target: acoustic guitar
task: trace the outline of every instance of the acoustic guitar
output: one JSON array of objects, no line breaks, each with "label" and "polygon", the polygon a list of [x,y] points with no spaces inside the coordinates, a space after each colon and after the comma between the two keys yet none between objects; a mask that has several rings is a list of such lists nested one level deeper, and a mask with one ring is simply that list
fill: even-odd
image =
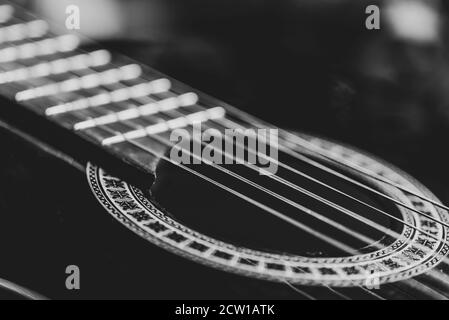
[{"label": "acoustic guitar", "polygon": [[[56,32],[49,23],[4,0],[0,6],[0,136],[2,151],[0,159],[0,186],[1,294],[3,298],[103,299],[112,298],[184,299],[447,299],[449,295],[449,217],[448,208],[431,191],[403,171],[370,154],[325,138],[284,130],[191,88],[136,61],[95,45],[81,46],[81,36]],[[172,133],[181,128],[189,132],[199,121],[202,125],[199,137],[194,135],[190,142],[202,151],[206,148],[223,160],[229,152],[214,148],[200,135],[207,130],[223,133],[227,130],[276,130],[276,154],[257,155],[267,162],[276,164],[276,172],[261,174],[261,165],[252,163],[219,164],[208,161],[185,163],[172,160],[173,149],[194,160],[198,154],[172,140]],[[69,290],[66,281],[69,266],[76,266],[80,273],[80,290]],[[230,142],[235,147],[243,147],[237,139]]]}]

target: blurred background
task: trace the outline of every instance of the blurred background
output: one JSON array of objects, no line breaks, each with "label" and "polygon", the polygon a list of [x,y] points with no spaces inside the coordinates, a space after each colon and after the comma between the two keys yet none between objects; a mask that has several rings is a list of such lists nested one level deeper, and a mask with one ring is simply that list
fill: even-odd
[{"label": "blurred background", "polygon": [[[389,160],[421,179],[448,200],[449,192],[446,183],[449,154],[446,150],[446,141],[449,131],[449,93],[448,28],[449,3],[443,0],[396,0],[376,1],[354,0],[69,0],[33,0],[24,2],[52,20],[64,22],[66,5],[77,4],[81,11],[81,32],[190,85],[282,127],[321,135],[355,145]],[[375,4],[381,8],[381,30],[366,30],[366,6]]]}]

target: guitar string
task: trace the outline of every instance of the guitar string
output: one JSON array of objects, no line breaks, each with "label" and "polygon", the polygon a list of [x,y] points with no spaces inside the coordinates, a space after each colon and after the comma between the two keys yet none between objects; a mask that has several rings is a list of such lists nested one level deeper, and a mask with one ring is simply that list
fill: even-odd
[{"label": "guitar string", "polygon": [[[341,297],[345,297],[345,296],[344,295],[344,294],[339,293],[335,290],[329,287],[326,288],[328,289],[334,293],[335,294],[336,294]],[[376,297],[379,295],[375,295],[374,293],[371,294]],[[292,286],[292,284],[289,284],[289,286]],[[369,289],[367,292],[371,293],[370,292]],[[347,298],[348,298],[350,297],[346,297],[346,299]]]},{"label": "guitar string", "polygon": [[[436,206],[449,211],[449,207],[429,198],[412,191],[389,180],[379,176],[371,171],[372,177],[391,185],[403,191],[418,197],[419,198]],[[248,122],[253,126],[257,124],[259,126],[272,127],[267,123],[256,117],[248,114],[241,110],[226,104],[223,107],[240,118]],[[302,138],[285,131],[281,131],[286,135],[295,140],[300,140],[302,146],[317,153],[316,148],[321,149]],[[329,168],[326,169],[327,173],[335,174],[340,178],[345,178],[345,180],[351,183],[355,183],[358,182]],[[29,12],[24,8],[14,3],[14,4],[7,0],[6,3],[10,3],[11,6],[18,7],[27,12],[27,15],[38,18],[35,15]],[[363,184],[358,186],[365,187],[368,191],[377,193],[378,191]],[[319,164],[313,161],[307,163],[322,169],[327,167],[315,166]],[[409,206],[405,208],[421,214],[425,214]],[[353,170],[355,164],[345,163],[347,167]],[[328,156],[330,160],[340,162],[341,159]],[[396,200],[382,193],[385,198],[391,201]],[[14,17],[18,20],[25,22],[22,18]],[[441,224],[441,221],[435,220],[433,221]],[[426,216],[430,219],[434,219],[432,216]],[[321,150],[321,152],[328,152],[325,150]],[[358,168],[365,171],[363,168]],[[449,228],[449,225],[444,225]],[[302,158],[303,161],[307,159]],[[306,142],[308,145],[304,145]],[[366,174],[366,172],[360,172]]]},{"label": "guitar string", "polygon": [[[399,201],[373,188],[372,188],[330,168],[322,165],[308,158],[304,155],[301,156],[290,149],[284,147],[286,146],[281,146],[280,150],[296,158],[313,166],[345,180],[349,182],[365,189],[369,191],[377,194],[416,213],[423,215],[435,222],[443,225],[449,229],[449,224],[439,220]],[[228,105],[222,106],[233,114],[245,121],[248,122],[248,118],[253,119],[255,123],[249,125],[253,126],[260,125],[263,121],[255,117],[249,115],[244,112],[233,107]],[[405,192],[407,192],[416,196],[419,196],[419,195],[409,190]],[[429,201],[421,196],[419,198],[425,201]],[[288,134],[292,137],[301,138],[294,135]],[[391,215],[385,212],[383,214],[389,215],[391,219]],[[232,121],[228,119],[223,120],[228,122]],[[309,143],[307,140],[301,139],[303,140]],[[78,48],[79,51],[83,51],[82,50]],[[287,132],[281,131],[285,134]],[[144,76],[140,77],[144,79]],[[379,212],[381,211],[374,209]],[[91,70],[91,68],[86,68]],[[269,124],[264,124],[267,126]]]},{"label": "guitar string", "polygon": [[[168,157],[162,154],[160,154],[148,148],[136,141],[130,140],[126,138],[127,142],[136,146],[141,149],[177,166],[198,177],[232,194],[237,197],[246,201],[275,216],[280,218],[285,221],[291,221],[288,217],[284,220],[284,215],[278,211],[255,200],[245,195],[222,184],[214,179],[208,177],[184,165],[174,161]],[[344,245],[341,246],[338,241],[332,239],[318,231],[316,231],[298,222],[293,221],[291,223],[306,232],[311,234],[319,239],[325,241],[346,253],[353,254],[356,250]],[[376,297],[380,296],[361,286],[356,286]],[[106,125],[104,129],[112,133],[119,133],[115,130]],[[281,281],[286,283],[287,285],[296,289],[295,291],[299,290],[290,282],[281,279]],[[327,285],[322,284],[320,285],[332,291],[337,290]]]},{"label": "guitar string", "polygon": [[[328,287],[329,290],[333,291],[333,292],[341,297],[341,296],[345,296],[340,293],[336,292],[334,292],[335,291],[331,289],[333,288]],[[371,239],[371,240],[366,241],[366,243],[374,243],[374,240]],[[368,293],[371,293],[371,291],[367,290],[364,288],[362,289]],[[377,297],[379,296],[373,293],[372,294],[373,296]],[[82,117],[83,120],[86,117]],[[134,126],[132,127],[136,128],[138,127]]]},{"label": "guitar string", "polygon": [[[390,231],[390,235],[396,238],[400,238],[400,235],[397,233],[393,233],[392,235]],[[418,245],[417,246],[417,247],[425,251],[425,250],[429,249],[424,246]],[[441,280],[439,281],[445,282],[445,280],[438,276],[440,275],[437,274],[433,274],[436,276]],[[372,242],[372,240],[368,241],[365,240],[367,244],[373,243]],[[134,125],[132,127],[136,128],[140,128]],[[129,121],[127,122],[131,123],[133,122]],[[218,150],[216,151],[220,152],[222,151]],[[433,271],[430,272],[434,273]],[[388,228],[387,231],[389,231]],[[359,237],[358,237],[359,239],[361,238]],[[445,240],[444,243],[446,243]],[[171,111],[174,112],[176,111]],[[362,234],[361,236],[363,236]]]},{"label": "guitar string", "polygon": [[304,295],[308,300],[317,300],[316,298],[300,289],[295,286],[287,281],[285,281],[285,284],[293,290],[299,293],[300,294]]},{"label": "guitar string", "polygon": [[[406,209],[428,218],[433,221],[446,227],[449,228],[449,224],[435,218],[386,194],[354,179],[349,177],[346,175],[322,164],[304,155],[294,151],[291,147],[288,147],[280,145],[279,150],[294,158],[311,166],[326,172],[343,180],[351,184],[355,185],[364,189],[379,196],[396,204]],[[226,123],[225,127],[226,126],[245,129],[246,127],[240,125],[234,121],[227,119],[219,119],[219,121]]]},{"label": "guitar string", "polygon": [[[307,191],[293,184],[280,179],[280,177],[274,176],[269,177],[275,179],[278,181],[304,193],[307,195],[327,204],[332,207],[344,213],[348,214],[352,217],[360,220],[369,226],[375,228],[396,238],[401,238],[398,233],[394,233],[390,230],[377,224],[372,224],[372,220],[361,220],[360,216],[343,208],[338,206],[334,203],[330,202]],[[310,212],[310,210],[299,205],[288,199],[270,191],[262,187],[247,179],[240,177],[242,176],[233,176],[243,181],[279,199],[295,207],[300,210]],[[336,225],[334,221],[324,220],[321,215],[312,212],[311,214],[316,218],[321,219],[321,221],[325,221],[340,230],[348,231],[343,229],[341,225]],[[375,242],[372,239],[366,240],[367,238],[360,234],[355,234],[350,232],[351,235],[367,243],[371,243]],[[431,237],[439,241],[438,237],[432,236],[421,230],[419,230],[421,233]],[[219,152],[224,155],[230,157],[225,152],[224,154],[221,150],[215,149],[215,151]],[[246,165],[250,168],[254,170],[258,170],[258,168],[254,166]],[[426,250],[428,250],[424,246],[420,248]],[[136,129],[141,129],[141,127],[133,127]],[[231,172],[225,171],[229,174]],[[173,113],[178,111],[172,111]]]},{"label": "guitar string", "polygon": [[[395,182],[365,168],[360,167],[358,164],[354,164],[350,163],[343,159],[339,157],[335,158],[330,156],[323,150],[319,149],[313,152],[321,155],[334,162],[336,162],[348,168],[368,176],[373,179],[377,180],[394,187],[404,192],[408,193],[417,197],[431,204],[447,211],[449,211],[449,207],[435,200],[415,192]],[[310,143],[306,144],[300,144],[297,136],[292,135],[285,131],[282,131],[291,138],[296,137],[297,143],[303,148],[309,150],[314,149]]]},{"label": "guitar string", "polygon": [[[196,171],[174,161],[164,155],[160,158],[180,167],[210,183],[211,183],[235,195],[236,196],[248,201],[253,204],[264,210],[277,216],[282,216],[282,214],[275,210],[265,205],[230,188],[225,186],[217,181],[211,178],[207,177]],[[160,155],[155,152],[144,145],[134,140],[126,138],[127,142],[134,145],[147,152],[160,156]],[[349,254],[353,254],[354,251],[359,252],[357,249],[350,247],[348,252],[345,248],[340,248],[336,246],[337,242],[333,241],[329,243],[335,246],[341,250],[342,249]],[[362,286],[355,286],[364,291],[373,295],[382,298],[377,294]],[[121,134],[120,132],[113,129],[108,126],[104,126],[106,130],[112,133]],[[426,291],[427,285],[416,280],[415,281],[419,282],[423,291]],[[312,233],[314,236],[323,237],[319,233]],[[173,144],[167,141],[166,140],[166,144],[171,145]],[[392,286],[396,287],[395,283],[391,283]],[[211,164],[215,168],[219,166]],[[145,137],[148,139],[151,137]],[[328,289],[332,289],[330,286]],[[420,288],[414,288],[418,290]],[[405,283],[407,283],[407,279]]]},{"label": "guitar string", "polygon": [[[334,220],[325,217],[306,207],[299,204],[260,185],[234,172],[219,165],[216,165],[208,162],[204,164],[211,166],[220,171],[253,187],[258,189],[267,194],[278,199],[283,202],[288,204],[340,230],[346,232],[354,237],[368,244],[372,244],[376,242],[374,240],[353,230],[347,229]],[[360,219],[359,221],[364,222],[367,226],[371,226],[395,239],[403,239],[404,236],[392,230],[388,229],[373,221],[368,219]],[[357,214],[339,206],[331,201],[328,201],[311,192],[308,192],[308,196],[313,197],[318,200],[335,209],[352,217]],[[147,137],[156,140],[164,144],[168,147],[176,147],[172,142],[157,135],[152,135]],[[124,123],[135,129],[143,129],[140,125],[136,124],[131,121],[125,121]],[[187,149],[182,149],[188,154],[201,161],[201,157],[191,152]],[[419,244],[415,245],[426,252],[429,248]],[[225,154],[221,150],[217,149],[215,151]],[[257,170],[257,166],[256,167],[251,168]],[[274,175],[270,175],[269,177],[274,177]]]},{"label": "guitar string", "polygon": [[[231,171],[226,171],[226,173],[262,191],[284,202],[289,204],[302,211],[308,213],[314,217],[339,229],[368,244],[376,242],[374,240],[352,230],[344,229],[344,226],[336,224],[334,220],[327,219],[323,216],[312,211],[284,197],[256,184],[241,176],[237,175]],[[349,210],[347,210],[330,201],[328,201],[320,197],[315,194],[297,186],[275,175],[269,175],[268,177],[273,179],[296,190],[337,210],[348,215],[353,218],[364,223],[368,226],[376,229],[391,236],[392,237],[401,239],[398,233],[395,234],[390,230],[378,224],[373,224],[371,220],[365,219],[359,215]],[[212,148],[217,152],[229,158],[232,158],[228,154],[224,153],[219,148]],[[244,165],[258,172],[258,167],[253,165],[246,164]],[[151,136],[152,139],[160,140],[158,136]],[[136,129],[140,127],[132,126]],[[204,142],[203,145],[207,145]],[[200,160],[200,157],[196,158]],[[439,239],[435,237],[431,237],[434,238]]]},{"label": "guitar string", "polygon": [[[294,188],[296,187],[297,190],[303,192],[304,194],[304,190],[300,189],[297,189],[299,188],[291,184],[289,184],[291,188],[292,187]],[[392,217],[394,218],[401,222],[402,223],[406,223],[401,220],[396,218],[397,217]],[[384,212],[384,214],[389,215],[391,218],[392,216],[387,213]],[[278,179],[279,182],[279,178],[274,176],[273,177],[273,178]],[[427,234],[424,231],[420,230],[422,233]],[[411,226],[413,228],[417,228],[415,227],[408,224],[408,226]],[[283,182],[285,184],[287,183],[284,181],[280,181]],[[72,71],[71,71],[70,73],[76,73]],[[322,199],[318,199],[322,201],[324,200]],[[382,230],[385,232],[385,229]],[[311,195],[312,197],[315,195]],[[435,237],[433,236],[429,235],[432,237]],[[317,199],[316,196],[315,199]],[[379,211],[382,212],[384,211]],[[427,235],[429,236],[428,233]],[[334,190],[336,190],[335,188]],[[341,212],[341,209],[340,210]]]},{"label": "guitar string", "polygon": [[[294,188],[296,187],[296,189],[304,193],[304,190],[300,189],[297,189],[299,188],[295,186],[291,184],[289,184],[289,186]],[[286,182],[282,180],[282,181],[277,177],[273,176],[272,178],[277,178],[277,180],[283,182],[284,184],[288,184]],[[404,222],[403,221],[398,219],[398,221],[401,221],[401,223],[406,223]],[[420,230],[422,233],[427,234],[424,231]],[[322,202],[323,202],[323,199],[318,199]],[[416,228],[416,227],[409,225],[407,225],[413,227],[411,228]],[[314,197],[314,195],[310,195],[309,193],[310,196]],[[433,237],[433,236],[426,234],[429,236]],[[385,214],[389,215],[390,214],[385,213]],[[315,196],[315,199],[317,199],[317,198]],[[385,232],[384,229],[383,231]],[[341,212],[341,209],[340,210]],[[391,215],[390,216],[391,218]]]},{"label": "guitar string", "polygon": [[[295,144],[291,143],[285,146],[295,146],[299,145],[304,149],[306,149],[317,157],[321,154],[325,154],[321,156],[330,160],[341,164],[350,169],[358,171],[360,173],[369,177],[380,181],[407,193],[408,193],[449,212],[449,207],[430,198],[419,194],[411,190],[377,174],[368,170],[359,167],[357,164],[348,162],[341,158],[326,154],[330,152],[296,135],[290,133],[284,130],[279,130],[285,135],[296,141]],[[273,126],[254,116],[248,114],[227,104],[224,107],[229,113],[234,115],[252,126],[260,127],[273,127]],[[326,167],[328,169],[327,172],[337,176],[340,178],[364,188],[370,192],[379,193],[379,191],[369,187],[369,186],[357,184],[357,181],[338,172]],[[298,154],[295,152],[290,152],[290,156],[301,156],[298,159],[322,170],[326,169],[317,162],[315,162],[304,154]],[[394,200],[387,195],[383,195],[390,201]],[[408,209],[413,210],[413,208],[405,207]],[[288,142],[288,140],[281,140],[284,142]]]},{"label": "guitar string", "polygon": [[[284,202],[289,204],[294,207],[313,216],[313,217],[331,225],[336,228],[351,235],[356,238],[369,244],[375,242],[375,241],[359,233],[355,233],[334,221],[314,212],[307,208],[296,203],[257,184],[222,167],[218,166],[217,169],[221,170],[227,174],[232,176],[270,195],[279,199]],[[321,197],[315,194],[297,186],[286,180],[274,175],[269,175],[270,178],[290,187],[334,208],[364,223],[369,226],[389,235],[394,238],[403,238],[398,233],[394,233],[390,230],[378,224],[373,224],[371,220],[364,218],[357,214]],[[227,153],[223,153],[222,150],[214,148],[214,150],[227,157],[231,157]],[[252,165],[244,164],[249,168],[258,172],[258,167]],[[142,129],[142,127],[133,126],[134,129]],[[200,160],[198,154],[193,156]],[[424,246],[420,249],[428,250]],[[423,235],[428,233],[422,231]],[[157,139],[157,136],[153,137]],[[432,238],[436,238],[433,235]]]},{"label": "guitar string", "polygon": [[[435,237],[431,235],[430,235],[425,232],[421,230],[419,230],[421,233],[426,234],[426,235],[438,240],[439,239]],[[384,232],[384,233],[388,233],[389,231],[390,230],[384,228],[380,230]],[[329,204],[333,205],[333,206],[341,211],[342,211],[341,208],[335,207],[335,205],[331,203]],[[323,199],[319,199],[315,197],[315,200],[316,199],[321,200],[322,203],[323,201]],[[295,188],[295,186],[292,186],[292,184],[290,184],[290,188],[291,187]],[[305,192],[304,191],[297,188],[296,189],[303,192]],[[409,225],[410,226],[413,228],[417,229],[416,227]],[[314,195],[309,194],[309,196],[310,196],[314,197]],[[401,220],[397,220],[400,221],[403,223],[405,223]],[[280,182],[283,182],[285,185],[285,181],[282,181]],[[374,225],[374,227],[379,227],[376,225]],[[278,181],[280,181],[280,180],[278,178]],[[359,216],[355,216],[356,218]],[[354,217],[354,215],[351,216]],[[273,177],[276,178],[278,177]],[[365,221],[366,223],[366,220]],[[391,236],[391,233],[390,234]]]},{"label": "guitar string", "polygon": [[[356,185],[376,194],[405,208],[423,216],[437,223],[449,228],[449,224],[435,218],[410,206],[379,191],[367,185],[357,181],[329,167],[324,166],[302,154],[297,153],[285,146],[280,145],[279,150],[293,157],[314,167],[325,171],[352,184]],[[235,129],[236,127],[243,128],[231,120],[225,118],[223,119],[213,119],[212,121],[218,122],[221,121],[233,124]],[[422,200],[427,202],[434,203],[434,201],[430,201],[425,197],[419,195],[409,190],[405,192],[416,196]],[[224,104],[222,106],[227,112],[228,105]],[[242,127],[245,129],[255,128],[249,123],[251,127]],[[446,210],[443,204],[437,207],[442,207]],[[267,124],[266,128],[273,127]],[[232,126],[225,126],[229,128],[232,128]],[[383,214],[388,214],[384,211]],[[281,142],[285,142],[283,139]],[[295,173],[298,173],[297,169]],[[280,163],[280,165],[284,165]],[[284,168],[288,169],[287,167]]]},{"label": "guitar string", "polygon": [[[280,279],[280,280],[286,284],[295,291],[299,293],[308,299],[316,300],[311,294],[307,293],[303,290],[297,288],[294,284],[284,280]],[[334,294],[346,300],[349,300],[350,298],[342,293],[338,292],[337,290],[330,287],[331,286],[322,285],[323,287],[327,289]],[[372,295],[377,298],[379,297],[378,295],[371,292],[372,291],[367,290],[366,292]],[[209,180],[209,178],[206,180],[210,182],[214,181],[216,180]],[[109,130],[109,127],[104,129]],[[249,262],[251,264],[252,264],[250,260]],[[227,189],[230,190],[230,188]]]},{"label": "guitar string", "polygon": [[[422,230],[413,226],[407,223],[403,223],[406,225],[413,228],[414,229],[419,232],[437,240],[439,240],[438,237],[432,236],[431,234],[427,233]],[[444,282],[449,284],[449,282],[446,280],[438,274],[439,275],[437,275],[440,281]],[[178,111],[174,110],[169,112],[171,113],[175,113],[179,115],[183,115],[184,114]],[[211,120],[214,122],[220,122],[220,119],[215,119],[217,120]],[[448,263],[448,259],[444,259],[444,263]],[[347,197],[353,198],[352,196],[348,195],[343,193],[343,194],[349,196]],[[448,244],[448,242],[444,241],[443,242],[443,243]],[[389,214],[385,213],[387,216],[391,216]],[[223,125],[223,128],[227,128],[227,127]],[[206,126],[207,127],[211,128],[212,127]],[[354,200],[357,200],[355,197]],[[338,191],[340,190],[336,190],[334,191]],[[326,186],[326,184],[323,185]],[[366,205],[370,206],[367,204],[366,204]],[[270,159],[273,160],[275,159]]]},{"label": "guitar string", "polygon": [[[323,182],[292,167],[281,162],[277,161],[278,164],[289,171],[305,178],[324,187],[361,204],[382,214],[394,220],[427,236],[436,240],[440,240],[439,238],[397,217],[363,201],[349,194],[335,188],[330,185]],[[280,182],[302,193],[310,192],[308,190],[299,187],[291,182],[281,178],[273,175],[269,178],[275,179]],[[245,150],[255,155],[260,156],[269,161],[275,161],[277,160],[264,154],[259,152],[256,153],[255,151],[240,143],[237,143],[236,146],[245,148]],[[185,116],[186,114],[176,110],[172,110],[166,113],[175,114],[178,116]],[[210,122],[222,123],[221,119],[214,119]],[[228,127],[223,124],[221,124],[224,129],[231,128],[233,127]],[[212,128],[216,129],[216,127],[209,126],[205,125],[206,128]],[[258,170],[253,164],[252,169],[254,170]],[[215,148],[213,149],[221,153],[221,150],[217,150]],[[224,136],[225,140],[230,140],[225,136]],[[225,157],[232,157],[230,156],[225,154]],[[353,217],[355,219],[359,218]]]}]

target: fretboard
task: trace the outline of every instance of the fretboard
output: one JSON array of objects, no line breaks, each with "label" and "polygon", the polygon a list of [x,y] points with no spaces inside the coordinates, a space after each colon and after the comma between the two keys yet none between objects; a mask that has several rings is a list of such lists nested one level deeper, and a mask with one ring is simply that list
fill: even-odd
[{"label": "fretboard", "polygon": [[46,21],[36,18],[21,10],[0,2],[0,94],[39,115],[98,146],[119,155],[144,167],[148,166],[154,156],[128,142],[135,141],[157,153],[166,151],[167,146],[157,140],[148,139],[155,136],[167,138],[174,129],[185,128],[199,122],[208,124],[212,127],[226,127],[229,123],[239,126],[228,118],[225,104],[209,97],[152,69],[125,57],[116,55],[105,49],[99,49],[87,51],[82,50],[80,37],[73,34],[54,34]]}]

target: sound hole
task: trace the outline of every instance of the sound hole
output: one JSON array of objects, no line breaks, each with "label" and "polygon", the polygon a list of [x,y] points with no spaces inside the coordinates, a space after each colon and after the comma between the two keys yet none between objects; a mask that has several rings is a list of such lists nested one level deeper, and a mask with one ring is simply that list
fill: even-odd
[{"label": "sound hole", "polygon": [[[161,162],[157,174],[157,179],[151,190],[151,197],[176,220],[190,228],[222,241],[252,249],[276,253],[298,255],[313,257],[339,257],[348,256],[352,254],[316,237],[268,212],[180,168],[166,162]],[[276,175],[282,178],[370,221],[369,225],[353,218],[337,209],[274,180],[268,176],[263,176],[240,165],[229,165],[225,167],[284,198],[280,199],[203,164],[189,167],[274,210],[278,213],[330,238],[344,244],[360,253],[368,253],[392,244],[397,239],[387,236],[381,231],[372,227],[378,225],[399,233],[403,231],[403,225],[394,219],[388,217],[369,207],[280,167]],[[279,160],[369,205],[389,213],[397,218],[402,219],[399,211],[392,203],[356,186],[342,181],[330,175],[304,164],[287,158]],[[354,233],[351,235],[298,209],[295,204],[308,208],[326,219],[329,219]],[[364,236],[365,240],[355,237],[354,234]],[[371,239],[369,244],[365,238]]]}]

